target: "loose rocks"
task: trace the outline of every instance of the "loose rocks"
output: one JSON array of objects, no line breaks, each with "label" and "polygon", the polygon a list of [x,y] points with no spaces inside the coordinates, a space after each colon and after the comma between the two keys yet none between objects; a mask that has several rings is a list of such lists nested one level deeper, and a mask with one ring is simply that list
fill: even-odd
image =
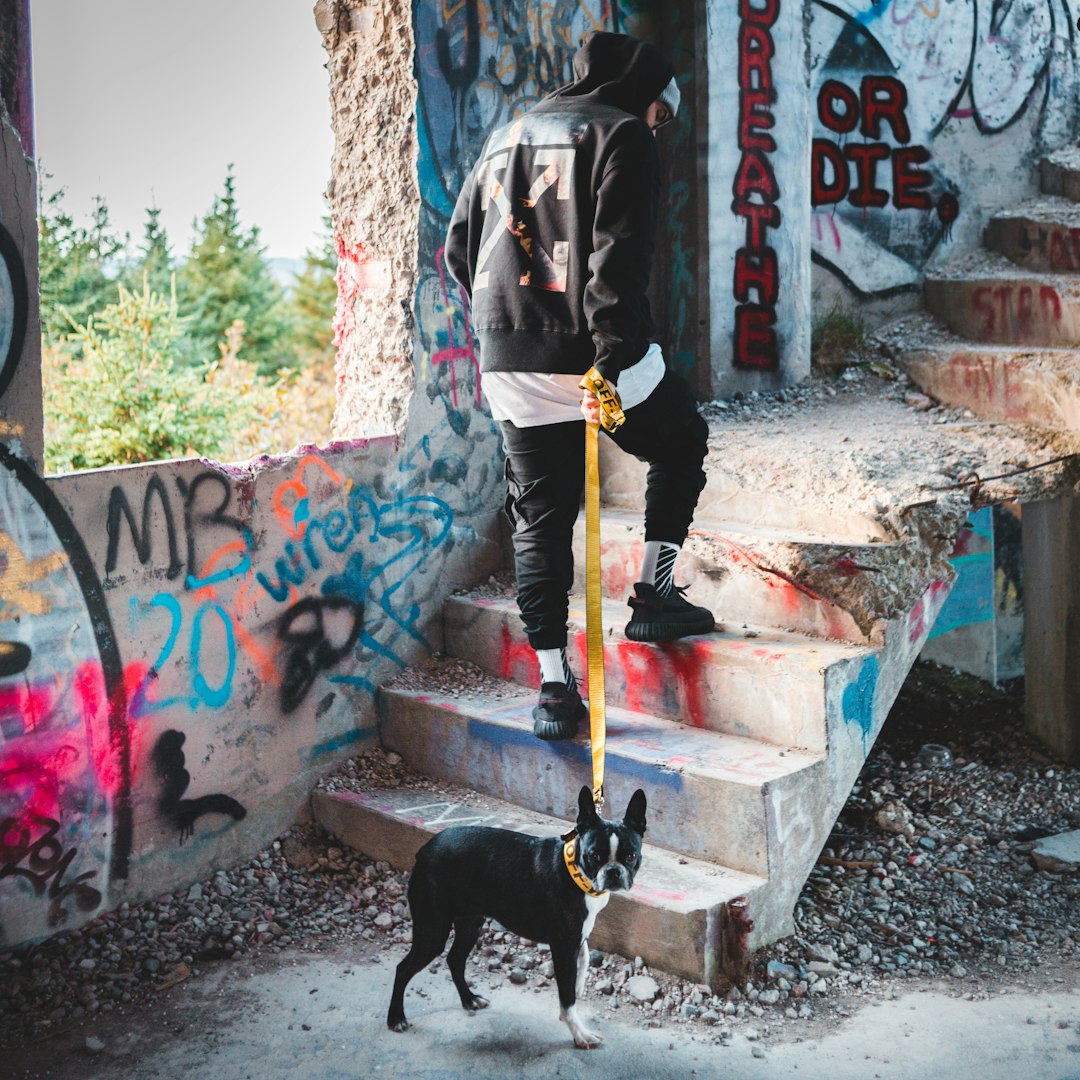
[{"label": "loose rocks", "polygon": [[[916,665],[796,905],[794,935],[752,956],[748,975],[741,983],[712,989],[649,970],[642,962],[593,952],[586,991],[592,1010],[635,1016],[643,1025],[687,1025],[702,1039],[735,1047],[734,1034],[754,1031],[762,1044],[777,1027],[846,1013],[854,997],[872,1001],[914,985],[949,985],[968,998],[1008,981],[1032,980],[1047,961],[1063,967],[1080,963],[1080,880],[1075,873],[1037,868],[1032,852],[1043,838],[1080,828],[1080,771],[1049,758],[1024,732],[1022,687],[996,689],[931,665]],[[341,948],[399,959],[412,936],[405,898],[406,875],[349,850],[317,829],[297,826],[251,861],[154,900],[122,907],[75,931],[0,956],[0,1050],[129,1006],[139,999],[198,976],[209,965],[256,955],[269,962],[284,951]],[[509,982],[553,994],[551,950],[488,925],[470,959],[470,978],[485,985]],[[382,781],[419,786],[434,784],[405,770],[399,760],[375,749],[350,760],[324,783],[360,787]],[[949,746],[952,768],[924,769],[916,758],[925,743]],[[889,822],[904,820],[905,829],[888,829],[877,816],[891,804]],[[90,1030],[85,1044],[89,1053],[101,1040]]]}]

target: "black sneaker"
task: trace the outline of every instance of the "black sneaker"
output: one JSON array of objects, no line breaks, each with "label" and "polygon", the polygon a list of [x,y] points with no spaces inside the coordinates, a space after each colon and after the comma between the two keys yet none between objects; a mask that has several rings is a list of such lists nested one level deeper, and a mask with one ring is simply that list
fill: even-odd
[{"label": "black sneaker", "polygon": [[540,690],[539,701],[532,711],[534,722],[534,735],[540,739],[550,741],[573,738],[577,734],[579,724],[586,714],[585,706],[577,690],[568,688],[563,682],[543,682]]},{"label": "black sneaker", "polygon": [[639,642],[660,642],[713,631],[715,623],[712,613],[705,608],[693,605],[684,598],[685,587],[675,586],[667,596],[661,597],[653,585],[639,582],[634,585],[634,595],[627,601],[632,611],[632,616],[624,631],[628,639]]}]

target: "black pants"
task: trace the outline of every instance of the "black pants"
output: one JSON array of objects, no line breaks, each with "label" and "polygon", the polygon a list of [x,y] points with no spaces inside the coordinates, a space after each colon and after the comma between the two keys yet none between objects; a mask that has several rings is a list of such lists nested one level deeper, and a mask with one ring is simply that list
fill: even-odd
[{"label": "black pants", "polygon": [[[506,455],[507,496],[505,510],[512,526],[519,610],[533,649],[563,648],[567,642],[568,597],[574,578],[572,536],[580,505],[584,482],[585,424],[580,421],[520,428],[505,420],[501,424]],[[681,544],[685,538],[705,479],[702,463],[707,451],[708,429],[684,379],[669,371],[645,401],[627,411],[625,424],[610,437],[622,449],[649,464],[645,496],[645,539]]]}]

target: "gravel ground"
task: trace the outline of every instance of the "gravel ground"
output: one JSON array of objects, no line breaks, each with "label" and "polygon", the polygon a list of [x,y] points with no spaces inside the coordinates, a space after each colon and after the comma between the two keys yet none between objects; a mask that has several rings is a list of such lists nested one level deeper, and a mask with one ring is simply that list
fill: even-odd
[{"label": "gravel ground", "polygon": [[[971,999],[1011,986],[1051,984],[1080,969],[1080,876],[1036,868],[1030,851],[1039,837],[1080,827],[1080,772],[1046,756],[1023,731],[1021,684],[996,689],[944,669],[923,663],[915,667],[798,903],[796,935],[754,955],[746,982],[718,994],[618,957],[595,953],[587,996],[596,1008],[651,1026],[688,1025],[722,1044],[738,1034],[757,1040],[805,1031],[865,1004],[910,988],[920,980]],[[283,952],[350,948],[357,958],[396,963],[411,935],[402,874],[344,848],[312,826],[296,826],[250,863],[218,873],[186,890],[112,913],[80,929],[0,957],[0,1049],[43,1040],[111,1013],[121,1013],[214,965],[252,957],[272,966]],[[495,986],[504,979],[541,988],[552,981],[548,950],[488,928],[471,960],[477,984]],[[408,773],[397,757],[375,749],[345,763],[327,787],[371,782],[422,786],[431,782]],[[918,752],[927,743],[947,746],[953,759],[948,767],[923,767]]]}]

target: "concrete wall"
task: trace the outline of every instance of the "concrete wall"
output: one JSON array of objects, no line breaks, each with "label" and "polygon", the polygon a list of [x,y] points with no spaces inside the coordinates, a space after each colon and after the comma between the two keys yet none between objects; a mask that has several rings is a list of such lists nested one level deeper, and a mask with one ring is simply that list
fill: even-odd
[{"label": "concrete wall", "polygon": [[[487,577],[501,562],[497,521],[498,447],[491,421],[480,406],[467,354],[439,354],[469,340],[451,323],[432,245],[439,229],[419,226],[421,211],[417,160],[410,20],[394,24],[392,11],[360,5],[335,9],[327,37],[341,93],[334,97],[339,185],[331,193],[340,257],[339,349],[340,427],[385,432],[228,467],[198,459],[42,478],[33,171],[10,126],[0,125],[6,182],[0,194],[0,225],[10,237],[27,279],[24,344],[18,355],[0,354],[12,376],[0,404],[0,947],[72,928],[121,903],[159,894],[248,857],[295,819],[318,775],[375,738],[374,688],[441,645],[441,601],[454,589]],[[19,290],[0,291],[0,331],[7,325]],[[381,216],[395,208],[405,233],[392,237]],[[350,144],[342,133],[369,124],[367,145]]]},{"label": "concrete wall", "polygon": [[741,0],[737,5],[706,0],[705,68],[707,72],[708,128],[708,259],[711,362],[714,396],[727,397],[739,391],[770,390],[801,380],[809,374],[810,340],[810,210],[805,194],[809,186],[810,109],[807,97],[808,61],[801,5],[775,0]]},{"label": "concrete wall", "polygon": [[0,186],[0,443],[40,469],[43,456],[43,437],[36,203],[36,178],[23,141],[0,107],[0,174],[6,179]]},{"label": "concrete wall", "polygon": [[1080,129],[1076,0],[999,7],[965,0],[943,5],[894,0],[880,4],[862,0],[810,4],[811,85],[814,142],[812,180],[815,315],[836,304],[857,309],[872,322],[897,309],[918,305],[922,271],[929,263],[978,246],[989,214],[1035,193],[1039,156],[1074,139]]},{"label": "concrete wall", "polygon": [[5,554],[0,695],[0,943],[10,944],[78,923],[125,900],[153,895],[247,857],[294,820],[319,772],[375,738],[374,687],[440,644],[437,617],[446,591],[490,571],[495,555],[492,514],[470,512],[447,478],[436,436],[409,448],[390,437],[227,468],[198,460],[94,471],[47,479],[8,451],[0,456],[0,538]]},{"label": "concrete wall", "polygon": [[957,577],[920,657],[961,670],[995,684],[1024,674],[1023,555],[1021,536],[1021,505],[984,507],[970,514],[967,524],[958,533],[950,560]]}]

